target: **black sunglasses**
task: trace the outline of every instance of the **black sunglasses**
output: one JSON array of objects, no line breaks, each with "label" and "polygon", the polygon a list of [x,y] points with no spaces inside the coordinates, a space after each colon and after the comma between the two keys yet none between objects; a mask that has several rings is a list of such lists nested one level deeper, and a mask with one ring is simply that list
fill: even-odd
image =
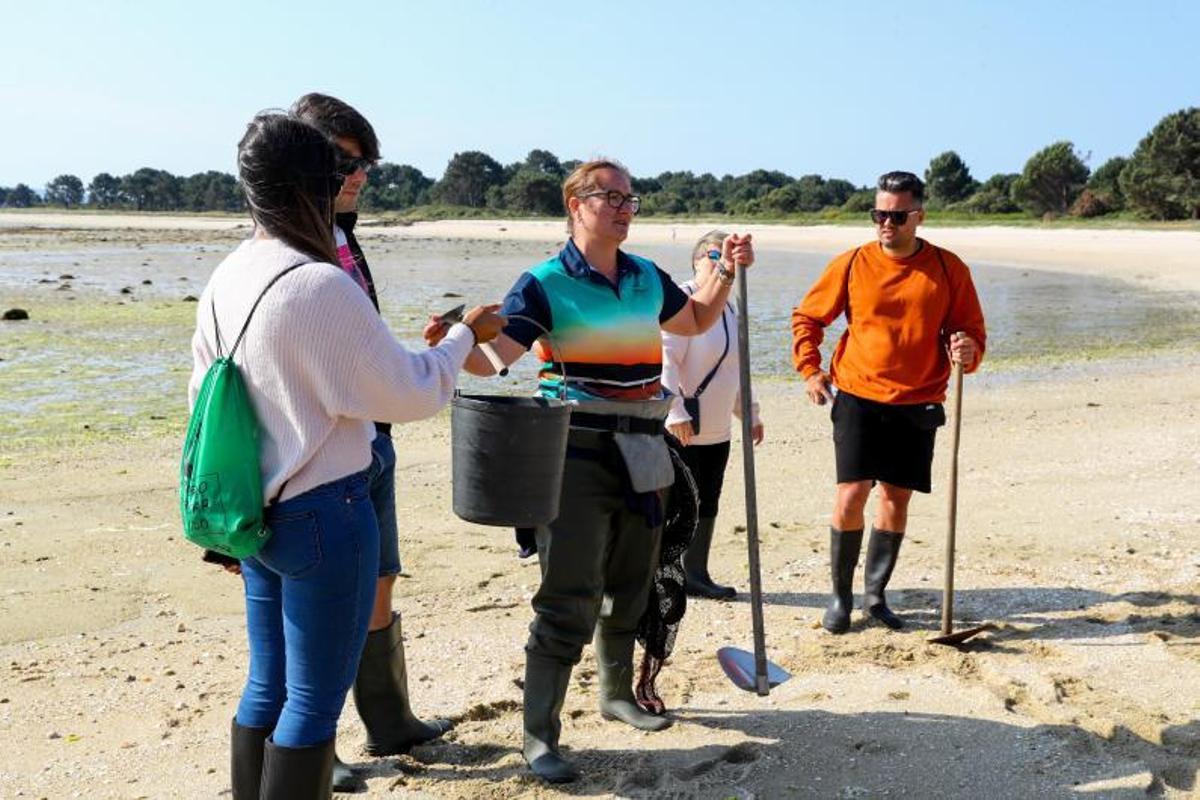
[{"label": "black sunglasses", "polygon": [[870,217],[875,225],[882,225],[885,221],[890,219],[895,226],[902,226],[907,222],[909,214],[918,212],[921,209],[899,210],[888,210],[872,209],[870,212]]},{"label": "black sunglasses", "polygon": [[356,173],[361,169],[365,172],[369,171],[374,165],[370,159],[359,157],[339,156],[336,161],[335,172],[344,179]]}]

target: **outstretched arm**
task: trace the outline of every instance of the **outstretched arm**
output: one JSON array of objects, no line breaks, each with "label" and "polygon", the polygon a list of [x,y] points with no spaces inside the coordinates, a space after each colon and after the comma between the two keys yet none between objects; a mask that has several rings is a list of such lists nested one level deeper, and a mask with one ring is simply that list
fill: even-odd
[{"label": "outstretched arm", "polygon": [[754,253],[750,234],[741,235],[732,234],[723,241],[721,268],[727,272],[728,278],[717,277],[695,292],[684,307],[662,325],[664,331],[683,336],[693,336],[706,331],[720,318],[729,295],[737,270],[748,268],[754,263]]}]

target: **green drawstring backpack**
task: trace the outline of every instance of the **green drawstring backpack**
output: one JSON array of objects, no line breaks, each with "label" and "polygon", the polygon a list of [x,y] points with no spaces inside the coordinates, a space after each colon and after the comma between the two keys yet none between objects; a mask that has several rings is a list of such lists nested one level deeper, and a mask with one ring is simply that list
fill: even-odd
[{"label": "green drawstring backpack", "polygon": [[[217,324],[214,299],[212,310],[218,356],[206,373],[195,403],[186,434],[180,468],[180,508],[185,538],[201,547],[237,559],[254,556],[271,536],[264,520],[263,486],[260,463],[260,430],[256,414],[240,372],[233,359],[257,307],[269,289],[283,276],[309,261],[289,267],[274,277],[260,293],[228,355],[223,355],[220,332]],[[273,501],[277,501],[283,490],[282,486]]]}]

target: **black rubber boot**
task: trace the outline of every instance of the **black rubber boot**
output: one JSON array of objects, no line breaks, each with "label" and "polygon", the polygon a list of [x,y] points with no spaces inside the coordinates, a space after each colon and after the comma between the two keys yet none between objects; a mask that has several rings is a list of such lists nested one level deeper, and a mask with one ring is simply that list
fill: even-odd
[{"label": "black rubber boot", "polygon": [[686,592],[690,596],[712,599],[734,599],[738,592],[733,587],[716,584],[709,575],[708,563],[712,539],[716,522],[715,518],[699,518],[693,539],[682,557],[682,563],[685,573]]},{"label": "black rubber boot", "polygon": [[672,722],[669,718],[645,712],[637,703],[632,689],[633,677],[633,657],[635,634],[608,634],[598,629],[594,641],[600,689],[600,707],[602,718],[609,720],[618,719],[640,730],[657,731],[670,727]]},{"label": "black rubber boot", "polygon": [[261,779],[263,771],[264,745],[272,729],[247,727],[238,724],[235,717],[231,724],[231,770],[232,796],[234,800],[259,800]]},{"label": "black rubber boot", "polygon": [[368,633],[353,688],[356,709],[365,726],[367,734],[366,750],[372,757],[405,754],[415,745],[437,739],[454,726],[449,720],[437,719],[430,722],[422,721],[413,714],[409,700],[400,614],[396,613],[389,627]]},{"label": "black rubber boot", "polygon": [[527,651],[524,688],[523,731],[523,756],[533,773],[542,780],[552,784],[567,783],[577,780],[580,774],[573,764],[562,756],[558,748],[561,725],[560,717],[573,666]]},{"label": "black rubber boot", "polygon": [[289,748],[278,746],[268,739],[265,743],[261,790],[261,800],[330,800],[332,793],[331,785],[334,756],[334,739],[311,747]]},{"label": "black rubber boot", "polygon": [[358,793],[365,792],[368,788],[366,782],[357,772],[338,757],[335,750],[331,781],[333,791],[341,793]]},{"label": "black rubber boot", "polygon": [[904,627],[904,621],[889,609],[886,603],[884,593],[898,559],[898,555],[903,538],[903,532],[895,532],[872,528],[864,564],[864,577],[865,591],[863,597],[863,608],[871,616],[895,631]]},{"label": "black rubber boot", "polygon": [[828,607],[822,619],[822,626],[831,633],[839,634],[848,631],[850,624],[850,616],[853,605],[853,578],[861,546],[863,529],[843,531],[830,527],[831,570],[833,589]]}]

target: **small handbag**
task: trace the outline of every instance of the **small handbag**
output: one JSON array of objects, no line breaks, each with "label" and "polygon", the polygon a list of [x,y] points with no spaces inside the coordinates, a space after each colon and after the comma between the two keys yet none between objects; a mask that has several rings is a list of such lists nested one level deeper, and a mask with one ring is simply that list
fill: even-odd
[{"label": "small handbag", "polygon": [[681,386],[679,393],[682,399],[684,408],[691,418],[690,423],[693,435],[700,435],[700,397],[715,376],[729,350],[729,335],[727,317],[723,308],[722,313],[722,324],[725,337],[724,351],[698,387],[694,395],[689,397],[683,392]]}]

